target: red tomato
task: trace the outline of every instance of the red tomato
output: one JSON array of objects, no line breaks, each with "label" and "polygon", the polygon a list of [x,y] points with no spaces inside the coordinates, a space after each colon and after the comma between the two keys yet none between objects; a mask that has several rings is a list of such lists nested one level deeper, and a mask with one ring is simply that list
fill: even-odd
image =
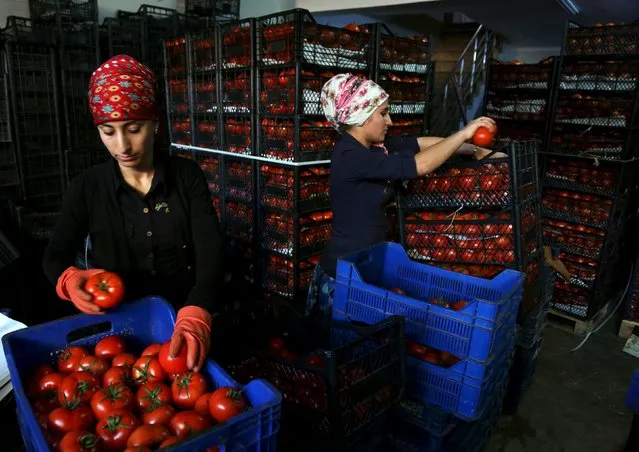
[{"label": "red tomato", "polygon": [[405,295],[405,291],[400,288],[391,288],[390,290],[396,294]]},{"label": "red tomato", "polygon": [[210,411],[209,408],[209,401],[212,393],[206,393],[198,397],[194,406],[194,410],[198,413],[204,416],[209,416]]},{"label": "red tomato", "polygon": [[34,398],[38,396],[40,392],[40,382],[43,377],[50,374],[56,373],[55,369],[49,365],[40,365],[35,368],[28,380],[26,387],[26,392],[29,398]]},{"label": "red tomato", "polygon": [[[161,425],[168,426],[175,413],[174,408],[170,405],[163,405],[153,410],[142,413],[142,420],[144,424],[153,425],[157,424]],[[208,417],[208,410],[207,415]]]},{"label": "red tomato", "polygon": [[64,375],[57,373],[52,373],[42,377],[39,383],[39,390],[41,395],[46,398],[57,398],[58,392],[62,382],[64,379]]},{"label": "red tomato", "polygon": [[95,348],[94,353],[96,357],[102,358],[110,362],[117,356],[125,352],[125,342],[121,337],[117,336],[109,336],[102,339],[96,344]]},{"label": "red tomato", "polygon": [[144,349],[140,356],[142,357],[147,356],[155,357],[159,355],[162,345],[162,344],[155,343],[150,345]]},{"label": "red tomato", "polygon": [[167,437],[171,436],[169,431],[165,426],[159,425],[142,425],[133,431],[127,442],[127,447],[148,447],[153,449],[163,442]]},{"label": "red tomato", "polygon": [[56,408],[60,406],[57,399],[57,393],[52,397],[42,397],[37,399],[33,404],[33,408],[36,414],[43,413],[47,415]]},{"label": "red tomato", "polygon": [[88,356],[80,359],[80,370],[84,372],[91,373],[99,377],[101,377],[109,368],[108,362],[101,358],[96,357],[92,356]]},{"label": "red tomato", "polygon": [[135,364],[136,360],[135,356],[129,353],[123,353],[113,358],[112,367],[125,367],[132,368]]},{"label": "red tomato", "polygon": [[171,404],[171,391],[167,385],[159,383],[147,383],[139,388],[136,394],[136,400],[137,406],[141,412],[152,411],[163,405]]},{"label": "red tomato", "polygon": [[285,346],[283,340],[280,338],[275,338],[270,341],[269,346],[269,350],[271,354],[276,355],[280,355]]},{"label": "red tomato", "polygon": [[100,443],[99,439],[96,435],[85,430],[77,430],[65,434],[58,446],[60,452],[96,452],[100,450]]},{"label": "red tomato", "polygon": [[79,430],[89,430],[94,421],[94,417],[89,406],[82,404],[75,406],[71,405],[64,407],[57,408],[50,413],[48,417],[48,430],[55,435],[60,436],[72,431]]},{"label": "red tomato", "polygon": [[147,447],[142,446],[140,447],[128,447],[122,452],[152,452],[152,450],[151,449]]},{"label": "red tomato", "polygon": [[474,144],[481,147],[485,147],[491,145],[493,141],[494,137],[496,133],[496,130],[492,131],[485,127],[479,127],[473,136],[472,140]]},{"label": "red tomato", "polygon": [[170,421],[170,430],[177,436],[183,438],[193,433],[197,433],[205,430],[211,427],[211,422],[209,419],[194,411],[184,411],[176,414]]},{"label": "red tomato", "polygon": [[147,383],[162,383],[166,378],[166,374],[158,359],[150,356],[144,356],[137,360],[132,371],[132,377],[136,385],[143,385]]},{"label": "red tomato", "polygon": [[167,448],[178,443],[184,439],[177,436],[172,436],[167,438],[161,443],[160,448],[161,449]]},{"label": "red tomato", "polygon": [[139,421],[130,411],[124,410],[117,410],[110,413],[99,421],[96,428],[96,432],[103,442],[106,449],[111,450],[121,450],[126,447],[132,435],[140,425]]},{"label": "red tomato", "polygon": [[187,349],[186,342],[183,342],[179,352],[176,357],[169,356],[170,340],[161,346],[158,358],[163,369],[169,374],[173,374],[185,372],[188,370],[187,363]]},{"label": "red tomato", "polygon": [[104,387],[109,386],[121,384],[126,385],[132,384],[133,382],[131,375],[131,368],[122,366],[120,367],[113,367],[107,370],[103,376],[102,382]]},{"label": "red tomato", "polygon": [[109,309],[118,306],[124,297],[124,285],[122,280],[117,274],[110,272],[101,272],[89,278],[84,286],[85,290],[93,296],[93,303],[104,309]]},{"label": "red tomato", "polygon": [[80,360],[89,355],[88,351],[82,347],[72,346],[64,350],[59,356],[57,360],[57,366],[59,371],[63,373],[71,373],[80,370]]},{"label": "red tomato", "polygon": [[207,384],[205,379],[200,373],[194,372],[188,372],[178,375],[173,382],[171,387],[173,402],[177,407],[185,409],[193,409],[198,398],[207,391]]},{"label": "red tomato", "polygon": [[99,388],[99,383],[95,376],[87,372],[76,372],[66,377],[61,383],[58,392],[58,400],[61,405],[64,405],[69,403],[88,402]]},{"label": "red tomato", "polygon": [[133,409],[134,396],[130,388],[124,385],[120,384],[105,387],[94,394],[90,403],[94,413],[97,419],[102,419],[107,415],[113,411],[122,409],[129,410]]},{"label": "red tomato", "polygon": [[324,367],[324,358],[322,355],[316,354],[311,354],[306,360],[306,364],[313,367],[322,368]]},{"label": "red tomato", "polygon": [[209,404],[210,414],[213,419],[219,423],[224,422],[238,415],[247,409],[247,403],[242,391],[238,389],[230,387],[222,387],[214,391],[209,400]]}]

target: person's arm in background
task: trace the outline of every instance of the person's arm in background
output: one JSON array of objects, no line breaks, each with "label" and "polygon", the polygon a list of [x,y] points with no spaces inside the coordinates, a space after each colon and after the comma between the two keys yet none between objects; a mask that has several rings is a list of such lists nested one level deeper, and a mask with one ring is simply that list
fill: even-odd
[{"label": "person's arm in background", "polygon": [[222,238],[219,222],[213,206],[205,175],[195,163],[186,171],[185,184],[190,203],[192,240],[195,254],[195,284],[189,295],[185,305],[178,313],[169,351],[171,356],[176,356],[185,343],[187,350],[187,366],[197,372],[201,368],[208,354],[212,323],[212,314],[219,305],[218,299],[223,278],[222,257]]},{"label": "person's arm in background", "polygon": [[83,178],[76,178],[71,184],[66,192],[59,217],[44,253],[43,262],[43,269],[46,276],[56,287],[56,292],[60,298],[70,301],[82,312],[89,314],[100,314],[102,310],[92,302],[92,296],[83,289],[87,279],[104,270],[98,269],[82,270],[74,267],[75,259],[88,233],[88,217],[84,193],[85,187]]}]

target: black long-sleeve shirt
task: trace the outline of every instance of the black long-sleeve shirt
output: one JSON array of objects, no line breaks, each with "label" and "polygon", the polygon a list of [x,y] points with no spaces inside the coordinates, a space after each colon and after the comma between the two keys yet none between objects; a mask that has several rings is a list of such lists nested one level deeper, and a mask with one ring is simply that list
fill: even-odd
[{"label": "black long-sleeve shirt", "polygon": [[150,191],[143,197],[125,183],[114,159],[87,171],[74,180],[66,193],[60,217],[46,250],[43,264],[46,275],[54,285],[65,269],[74,264],[76,256],[88,234],[91,238],[94,267],[116,272],[124,278],[129,300],[151,295],[163,296],[177,308],[186,305],[197,305],[211,312],[217,308],[223,273],[221,261],[222,240],[218,221],[203,172],[194,161],[176,157],[156,156],[155,172]]}]

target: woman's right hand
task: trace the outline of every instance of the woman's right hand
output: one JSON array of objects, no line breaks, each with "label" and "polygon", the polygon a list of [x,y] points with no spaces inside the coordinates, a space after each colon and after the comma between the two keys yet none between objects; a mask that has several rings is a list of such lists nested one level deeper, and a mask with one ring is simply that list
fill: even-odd
[{"label": "woman's right hand", "polygon": [[472,139],[475,133],[479,127],[485,127],[491,131],[496,130],[496,124],[494,120],[490,118],[486,117],[479,117],[466,125],[461,131],[464,135],[465,140],[468,141]]}]

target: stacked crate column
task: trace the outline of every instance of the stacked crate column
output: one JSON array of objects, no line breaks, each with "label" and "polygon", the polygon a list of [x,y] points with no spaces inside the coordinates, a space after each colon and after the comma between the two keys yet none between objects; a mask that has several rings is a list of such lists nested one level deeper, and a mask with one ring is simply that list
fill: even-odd
[{"label": "stacked crate column", "polygon": [[218,57],[217,34],[214,29],[189,35],[190,72],[192,81],[193,101],[192,109],[193,115],[193,128],[195,136],[194,145],[204,148],[219,150],[221,146],[221,125],[219,113],[218,99],[220,94],[218,75]]},{"label": "stacked crate column", "polygon": [[187,59],[187,38],[178,38],[165,41],[164,45],[166,69],[165,73],[167,96],[167,104],[170,138],[172,144],[193,145],[193,134],[191,90]]}]

